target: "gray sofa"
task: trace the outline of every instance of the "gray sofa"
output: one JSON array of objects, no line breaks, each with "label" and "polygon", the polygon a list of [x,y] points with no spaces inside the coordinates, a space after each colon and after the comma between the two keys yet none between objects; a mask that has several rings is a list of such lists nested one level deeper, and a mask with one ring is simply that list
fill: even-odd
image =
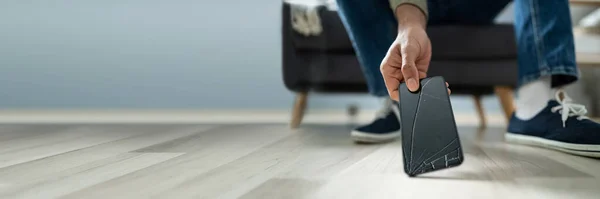
[{"label": "gray sofa", "polygon": [[[485,120],[480,100],[482,95],[497,93],[507,117],[511,114],[514,109],[512,98],[512,90],[516,85],[517,80],[516,53],[515,39],[512,24],[477,26],[446,25],[428,27],[428,33],[432,42],[434,50],[428,76],[442,76],[450,83],[453,94],[466,94],[474,96],[477,110],[484,126]],[[287,89],[297,94],[291,121],[292,128],[296,128],[301,123],[309,92],[367,92],[367,86],[348,35],[336,11],[328,8],[324,5],[313,8],[319,17],[321,31],[315,35],[303,34],[293,27],[291,13],[294,5],[287,3],[282,4],[282,63],[283,81]]]}]

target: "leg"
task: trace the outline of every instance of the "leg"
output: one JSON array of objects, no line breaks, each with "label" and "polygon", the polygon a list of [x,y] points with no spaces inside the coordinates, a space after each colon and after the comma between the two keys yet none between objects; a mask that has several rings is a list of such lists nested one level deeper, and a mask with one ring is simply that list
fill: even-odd
[{"label": "leg", "polygon": [[370,94],[379,97],[384,97],[388,95],[379,67],[382,60],[385,56],[390,45],[394,40],[396,36],[397,23],[389,6],[388,0],[337,0],[339,9],[339,13],[349,35],[351,40],[367,82]]},{"label": "leg", "polygon": [[394,40],[396,36],[397,23],[389,6],[388,0],[337,0],[340,16],[349,35],[368,86],[370,94],[374,96],[384,98],[385,103],[374,121],[370,124],[356,128],[351,133],[352,139],[358,142],[368,142],[373,143],[390,141],[400,136],[400,127],[399,120],[393,112],[394,103],[387,97],[388,95],[379,67],[382,60],[385,56],[390,45]]},{"label": "leg", "polygon": [[529,119],[534,116],[546,106],[546,102],[554,98],[554,92],[550,88],[558,88],[574,82],[578,79],[578,71],[575,60],[575,54],[573,34],[568,0],[515,0],[515,30],[517,41],[517,45],[519,73],[519,88],[517,95],[519,98],[516,116],[522,119]]},{"label": "leg", "polygon": [[483,108],[482,101],[482,96],[480,95],[476,95],[474,96],[473,97],[474,101],[476,110],[478,114],[480,122],[480,127],[485,127],[486,125],[486,119],[485,112]]},{"label": "leg", "polygon": [[579,75],[575,60],[574,42],[568,0],[515,0],[515,30],[517,37],[519,60],[519,81],[520,87],[517,93],[519,98],[516,114],[512,116],[509,123],[508,132],[505,136],[507,141],[515,143],[541,146],[583,156],[600,157],[600,124],[588,119],[585,115],[587,111],[583,105],[576,104],[561,90],[554,90],[578,80]]},{"label": "leg", "polygon": [[513,89],[508,87],[498,86],[496,87],[495,88],[495,93],[497,96],[500,102],[502,108],[505,115],[506,121],[510,121],[510,119],[515,109],[513,94]]},{"label": "leg", "polygon": [[474,0],[428,0],[429,14],[429,18],[428,25],[446,25],[450,24],[471,25],[487,25],[492,24],[497,15],[513,0],[494,0],[490,1]]},{"label": "leg", "polygon": [[291,122],[290,125],[292,129],[298,128],[298,127],[302,121],[306,107],[308,94],[306,93],[307,92],[297,93],[293,109]]},{"label": "leg", "polygon": [[515,29],[518,47],[519,84],[522,85],[538,79],[545,76],[551,76],[551,87],[560,87],[576,81],[579,75],[575,60],[575,54],[574,41],[568,0],[515,0]]},{"label": "leg", "polygon": [[[397,22],[387,0],[337,0],[340,16],[349,34],[369,88],[370,94],[388,99],[375,120],[370,124],[358,128],[352,131],[352,136],[356,141],[377,142],[388,141],[399,136],[400,125],[398,119],[394,113],[395,104],[387,98],[388,94],[379,68],[382,60],[385,56],[389,47],[393,42],[397,33]],[[475,24],[491,24],[494,18],[507,4],[510,0],[497,0],[490,2],[486,2],[479,0],[429,0],[429,24],[452,23]]]}]

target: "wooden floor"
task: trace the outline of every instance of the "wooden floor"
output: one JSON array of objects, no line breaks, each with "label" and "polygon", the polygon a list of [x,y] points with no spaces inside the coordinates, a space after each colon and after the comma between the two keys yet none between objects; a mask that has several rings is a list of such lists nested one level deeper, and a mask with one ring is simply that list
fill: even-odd
[{"label": "wooden floor", "polygon": [[253,198],[468,198],[600,198],[600,160],[572,156],[549,150],[504,144],[502,137],[502,129],[489,129],[482,131],[467,127],[460,128],[466,159],[463,166],[415,178],[409,178],[403,173],[400,141],[381,145],[357,145],[349,140],[349,126],[306,125],[296,131],[290,130],[287,125],[272,124],[230,125],[107,125],[95,124],[91,125],[0,125],[0,198]]}]

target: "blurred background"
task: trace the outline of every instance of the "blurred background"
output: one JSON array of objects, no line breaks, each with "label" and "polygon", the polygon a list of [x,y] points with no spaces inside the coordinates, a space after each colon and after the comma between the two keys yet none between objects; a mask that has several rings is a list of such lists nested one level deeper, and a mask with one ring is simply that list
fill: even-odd
[{"label": "blurred background", "polygon": [[[261,110],[289,112],[295,95],[286,89],[282,80],[281,1],[197,1],[182,0],[168,1],[146,0],[102,1],[28,1],[6,0],[0,3],[0,65],[2,69],[0,76],[0,108],[6,111],[25,110],[244,110]],[[344,110],[351,104],[363,110],[377,109],[380,101],[362,93],[323,94],[316,93],[309,98],[308,115],[314,110]],[[453,96],[455,110],[471,113],[473,105],[469,96]],[[574,5],[572,9],[575,24],[597,8],[592,5]],[[501,112],[495,96],[486,96],[483,101],[488,113],[492,114]],[[511,22],[513,15],[511,6],[498,18],[498,22]]]}]

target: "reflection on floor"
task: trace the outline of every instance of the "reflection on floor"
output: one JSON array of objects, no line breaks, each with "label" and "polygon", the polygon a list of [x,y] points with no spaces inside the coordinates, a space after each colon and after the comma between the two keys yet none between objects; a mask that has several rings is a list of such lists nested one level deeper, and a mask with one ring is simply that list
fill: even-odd
[{"label": "reflection on floor", "polygon": [[480,130],[473,127],[460,127],[466,160],[462,166],[410,179],[403,173],[400,141],[379,145],[356,145],[348,138],[350,127],[341,125],[304,125],[301,129],[294,131],[281,124],[218,125],[203,124],[193,125],[157,125],[95,124],[91,125],[0,125],[0,198],[218,198],[436,198],[440,196],[456,198],[598,198],[600,191],[600,160],[567,155],[559,152],[531,147],[503,144],[502,128]]}]

